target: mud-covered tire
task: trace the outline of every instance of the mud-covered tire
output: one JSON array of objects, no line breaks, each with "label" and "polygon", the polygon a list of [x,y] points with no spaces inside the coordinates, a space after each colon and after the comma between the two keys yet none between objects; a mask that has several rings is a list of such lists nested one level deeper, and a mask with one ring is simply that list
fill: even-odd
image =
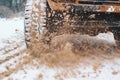
[{"label": "mud-covered tire", "polygon": [[26,46],[29,47],[32,40],[37,41],[39,41],[39,37],[41,33],[42,34],[45,29],[46,23],[46,0],[27,0],[27,1],[25,9],[25,16],[24,25],[25,39]]}]

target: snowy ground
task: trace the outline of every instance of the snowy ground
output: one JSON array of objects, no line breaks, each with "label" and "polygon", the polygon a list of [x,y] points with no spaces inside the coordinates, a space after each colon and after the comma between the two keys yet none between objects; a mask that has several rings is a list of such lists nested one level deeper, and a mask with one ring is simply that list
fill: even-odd
[{"label": "snowy ground", "polygon": [[[23,18],[15,18],[13,19],[0,19],[0,33],[1,31],[0,38],[0,80],[119,80],[120,78],[120,59],[116,58],[111,60],[107,60],[100,64],[96,62],[85,66],[86,65],[82,65],[78,64],[76,67],[70,68],[69,67],[65,69],[61,68],[52,68],[39,63],[38,61],[37,63],[37,59],[32,59],[31,56],[28,55],[25,50],[24,37],[24,24]],[[113,42],[113,40],[110,41]]]}]

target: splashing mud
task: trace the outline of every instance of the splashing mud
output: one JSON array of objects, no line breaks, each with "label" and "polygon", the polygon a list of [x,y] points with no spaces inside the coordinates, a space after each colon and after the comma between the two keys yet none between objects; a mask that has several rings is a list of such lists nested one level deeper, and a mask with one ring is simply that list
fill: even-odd
[{"label": "splashing mud", "polygon": [[52,66],[69,66],[77,64],[79,64],[79,63],[84,61],[84,63],[89,63],[89,62],[94,60],[92,59],[99,61],[103,61],[105,59],[110,59],[114,57],[115,55],[119,56],[115,53],[119,53],[118,52],[116,45],[117,44],[113,44],[107,41],[102,39],[98,39],[97,37],[93,36],[86,35],[72,34],[64,34],[62,35],[61,35],[53,37],[49,45],[44,43],[40,43],[34,44],[35,43],[31,44],[34,45],[30,48],[29,53],[35,57],[39,57],[38,58],[40,61],[41,62],[47,65]]}]

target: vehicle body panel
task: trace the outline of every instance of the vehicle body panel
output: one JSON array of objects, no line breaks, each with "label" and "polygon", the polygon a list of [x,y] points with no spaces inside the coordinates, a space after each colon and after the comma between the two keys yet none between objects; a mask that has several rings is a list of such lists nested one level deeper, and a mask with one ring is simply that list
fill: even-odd
[{"label": "vehicle body panel", "polygon": [[49,5],[52,10],[60,10],[64,11],[68,10],[72,8],[85,12],[101,12],[116,13],[120,13],[120,0],[47,0]]}]

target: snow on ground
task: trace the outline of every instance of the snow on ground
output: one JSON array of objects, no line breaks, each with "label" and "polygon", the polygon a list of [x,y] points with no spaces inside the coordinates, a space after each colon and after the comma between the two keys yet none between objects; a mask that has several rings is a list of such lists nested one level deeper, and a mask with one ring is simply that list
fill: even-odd
[{"label": "snow on ground", "polygon": [[[16,40],[16,38],[18,39],[17,40],[18,42],[20,37],[21,38],[21,35],[22,35],[23,38],[23,34],[24,26],[23,28],[24,24],[23,18],[13,18],[12,20],[10,19],[2,18],[4,19],[0,19],[0,39],[0,43],[3,43],[1,41],[4,41],[6,38],[7,42],[8,40],[12,41],[15,41]],[[11,38],[11,36],[16,37],[15,38]],[[20,34],[22,34],[20,35],[17,34],[19,33]],[[2,46],[1,44],[0,47]],[[19,37],[18,37],[18,36],[19,36]],[[14,40],[14,39],[15,39],[15,40]]]},{"label": "snow on ground", "polygon": [[16,34],[16,32],[20,30],[21,31],[25,30],[24,29],[23,25],[24,27],[24,23],[23,18],[14,18],[11,20],[12,19],[7,19],[3,18],[5,19],[0,19],[0,30],[1,34],[0,35],[0,39],[2,39],[7,38]]},{"label": "snow on ground", "polygon": [[[107,62],[104,62],[100,67],[99,65],[100,69],[99,67],[96,72],[95,72],[93,68],[95,68],[92,65],[88,66],[83,66],[79,65],[75,68],[77,69],[65,69],[57,68],[59,69],[54,68],[50,68],[46,66],[42,65],[36,66],[32,65],[28,64],[30,65],[25,65],[23,69],[18,71],[18,72],[12,74],[8,77],[4,78],[3,80],[13,79],[14,80],[118,80],[120,77],[120,67],[119,69],[120,64],[118,65],[112,64],[115,62],[117,62],[115,61],[113,62],[105,61]],[[116,60],[119,61],[120,61],[120,59],[118,60]]]},{"label": "snow on ground", "polygon": [[[0,33],[1,31],[0,38],[0,80],[119,80],[120,78],[120,59],[116,58],[111,60],[107,60],[100,64],[94,63],[87,65],[82,65],[78,64],[77,66],[73,68],[69,68],[69,67],[65,69],[63,68],[54,68],[43,65],[45,64],[40,64],[37,59],[34,59],[29,56],[24,50],[25,49],[24,38],[24,31],[23,33],[24,27],[24,22],[23,18],[15,18],[11,19],[0,19]],[[101,39],[107,40],[111,42],[115,42],[114,41],[113,35],[109,36],[110,35],[103,33],[105,34],[99,34],[97,37]]]}]

